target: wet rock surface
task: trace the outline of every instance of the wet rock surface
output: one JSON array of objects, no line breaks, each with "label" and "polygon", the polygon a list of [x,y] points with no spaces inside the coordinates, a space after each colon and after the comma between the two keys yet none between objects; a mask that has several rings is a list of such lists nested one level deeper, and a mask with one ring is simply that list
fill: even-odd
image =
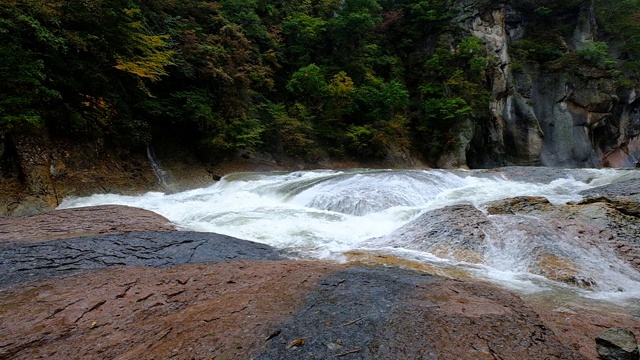
[{"label": "wet rock surface", "polygon": [[596,341],[598,353],[603,360],[634,360],[640,358],[640,354],[638,348],[638,344],[634,334],[630,330],[615,328],[611,328],[601,333],[596,337]]},{"label": "wet rock surface", "polygon": [[632,214],[631,208],[639,206],[640,202],[628,199],[613,200],[605,197],[590,198],[579,203],[556,206],[551,205],[544,198],[528,197],[521,197],[493,202],[488,205],[489,214],[497,215],[514,214],[533,216],[544,221],[539,228],[547,227],[551,231],[575,242],[574,246],[593,247],[605,252],[611,249],[622,259],[635,268],[640,271],[640,218]]},{"label": "wet rock surface", "polygon": [[[640,196],[640,178],[634,178],[598,187],[583,191],[579,194],[583,195],[588,196],[617,197],[635,197]],[[640,176],[640,170],[629,170],[633,173],[638,173],[638,176]]]},{"label": "wet rock surface", "polygon": [[580,203],[585,204],[599,202],[607,203],[619,211],[627,215],[640,218],[640,179],[631,179],[592,189],[579,193],[588,197]]},{"label": "wet rock surface", "polygon": [[293,314],[281,328],[280,332],[256,358],[261,359],[323,359],[346,356],[352,359],[411,359],[416,358],[439,359],[475,359],[512,358],[541,359],[545,358],[568,359],[583,358],[579,353],[562,345],[552,332],[547,329],[536,314],[519,299],[508,292],[480,284],[472,284],[447,280],[396,268],[373,269],[356,267],[343,270],[321,279],[316,289],[308,295],[300,310]]},{"label": "wet rock surface", "polygon": [[305,294],[314,287],[319,277],[328,272],[325,264],[301,262],[254,262],[184,265],[171,268],[127,267],[103,270],[87,274],[46,281],[0,291],[0,331],[4,334],[0,340],[0,359],[60,358],[81,359],[195,359],[217,358],[228,359],[248,359],[287,316],[299,306]]},{"label": "wet rock surface", "polygon": [[150,211],[132,207],[116,205],[104,205],[71,209],[57,210],[44,214],[27,216],[0,218],[0,245],[13,242],[32,242],[102,234],[119,233],[138,231],[169,231],[176,230],[175,226],[171,224],[169,220],[160,215]]},{"label": "wet rock surface", "polygon": [[[596,359],[594,337],[605,327],[617,326],[640,331],[640,321],[629,314],[586,308],[573,304],[558,311],[549,302],[522,298],[504,289],[474,280],[454,280],[428,274],[429,267],[411,270],[388,265],[384,257],[379,264],[369,266],[283,259],[276,250],[267,246],[220,235],[175,231],[147,231],[77,237],[47,241],[10,241],[2,243],[0,274],[0,359],[60,358],[177,359],[314,359],[340,358],[435,359]],[[71,228],[84,229],[83,218],[70,216],[64,223]],[[40,226],[55,234],[59,232],[42,217]]]},{"label": "wet rock surface", "polygon": [[[483,252],[486,247],[486,228],[491,226],[490,221],[482,212],[470,204],[460,204],[433,210],[422,215],[410,223],[383,237],[392,246],[397,246],[417,250],[430,252],[438,256],[463,261],[477,263],[481,261]],[[371,242],[377,241],[374,238]]]},{"label": "wet rock surface", "polygon": [[0,358],[24,359],[40,357],[59,358],[97,358],[110,359],[171,358],[186,359],[197,358],[324,359],[340,357],[352,359],[386,358],[391,359],[434,358],[445,359],[493,359],[497,358],[558,359],[582,359],[582,354],[563,343],[522,300],[508,292],[489,285],[450,280],[395,268],[363,268],[319,262],[293,261],[241,261],[216,264],[184,265],[168,269],[128,267],[102,271],[0,290],[0,330],[5,335],[0,341]]},{"label": "wet rock surface", "polygon": [[[600,283],[594,278],[614,267],[623,273],[628,265],[640,271],[640,219],[630,214],[630,210],[620,210],[622,202],[614,203],[607,198],[603,200],[594,199],[579,204],[553,205],[545,197],[516,197],[496,201],[485,204],[482,211],[470,204],[453,205],[430,211],[388,235],[384,237],[384,242],[400,247],[430,252],[440,257],[460,261],[493,265],[493,261],[500,261],[502,252],[509,252],[513,259],[509,259],[511,269],[542,275],[547,278],[583,288],[597,288],[609,291],[617,290]],[[590,258],[598,266],[607,258],[612,262],[596,271],[583,268],[577,261]],[[629,204],[640,204],[629,199]]]},{"label": "wet rock surface", "polygon": [[[523,296],[474,279],[456,280],[436,276],[437,271],[426,266],[413,268],[377,255],[378,262],[360,261],[360,265],[284,259],[280,252],[268,246],[216,234],[176,231],[162,216],[143,210],[116,205],[55,211],[32,217],[0,219],[0,359],[64,358],[137,359],[245,359],[321,359],[334,358],[357,359],[597,359],[596,336],[606,328],[617,327],[640,333],[640,319],[619,308],[615,309]],[[529,238],[564,235],[574,238],[576,242],[611,249],[637,269],[640,265],[640,224],[624,202],[634,203],[639,181],[632,178],[591,192],[583,203],[555,206],[544,198],[520,197],[493,202],[481,210],[465,203],[427,212],[410,227],[394,233],[396,241],[414,241],[414,247],[424,249],[430,239],[438,239],[429,250],[470,262],[480,262],[491,248],[486,245],[501,230],[517,231],[538,255],[538,273],[581,287],[593,287],[569,257],[551,257],[563,251],[536,246]],[[455,247],[445,247],[453,239],[457,242]]]},{"label": "wet rock surface", "polygon": [[10,244],[0,247],[0,288],[22,283],[31,280],[36,280],[117,266],[138,266],[169,267],[181,264],[259,259],[275,260],[281,258],[277,251],[269,246],[213,233],[204,233],[182,232],[136,232],[75,238],[23,244]]}]

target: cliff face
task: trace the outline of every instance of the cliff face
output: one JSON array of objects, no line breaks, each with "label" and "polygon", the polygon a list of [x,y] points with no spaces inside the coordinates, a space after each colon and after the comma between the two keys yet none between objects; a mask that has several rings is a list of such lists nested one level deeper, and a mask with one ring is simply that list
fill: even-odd
[{"label": "cliff face", "polygon": [[100,141],[89,141],[54,139],[43,133],[31,133],[27,134],[15,134],[10,138],[0,139],[2,146],[0,153],[0,217],[7,215],[29,215],[48,211],[54,208],[67,196],[80,196],[103,192],[136,192],[156,188],[158,185],[147,159],[140,154],[109,148]]},{"label": "cliff face", "polygon": [[[615,167],[632,166],[640,157],[640,101],[637,97],[637,89],[623,89],[608,71],[585,68],[573,72],[550,68],[529,62],[517,63],[513,58],[513,45],[531,27],[535,25],[528,22],[529,15],[510,6],[502,5],[485,11],[465,10],[457,20],[464,30],[481,39],[487,52],[495,60],[495,67],[490,79],[492,98],[490,106],[492,118],[477,121],[472,139],[463,145],[467,149],[465,162],[472,168],[481,168],[510,165],[538,165],[558,167]],[[572,36],[563,39],[567,52],[575,51],[598,39],[599,34],[592,4],[587,4],[577,9],[570,26],[574,28]]]}]

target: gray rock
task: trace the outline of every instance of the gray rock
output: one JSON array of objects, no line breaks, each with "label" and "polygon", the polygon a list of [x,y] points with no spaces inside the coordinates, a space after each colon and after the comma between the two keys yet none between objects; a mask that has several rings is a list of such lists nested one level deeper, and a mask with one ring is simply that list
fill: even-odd
[{"label": "gray rock", "polygon": [[486,213],[469,204],[460,204],[429,211],[385,237],[369,240],[372,244],[389,246],[429,252],[442,258],[473,263],[481,263],[499,268],[507,263],[514,268],[582,288],[597,289],[604,291],[625,291],[617,284],[602,274],[612,271],[634,277],[640,266],[640,222],[633,214],[633,202],[592,200],[581,204],[553,205],[544,197],[517,197],[490,202],[484,205]]},{"label": "gray rock", "polygon": [[[628,90],[620,89],[618,83],[602,69],[583,67],[573,73],[560,69],[555,69],[530,63],[520,63],[513,55],[512,44],[526,33],[530,25],[519,10],[511,7],[487,7],[469,6],[464,9],[458,20],[460,26],[482,40],[487,56],[491,56],[495,66],[489,74],[491,87],[490,116],[478,119],[473,139],[467,143],[461,143],[459,149],[453,150],[449,156],[466,149],[468,165],[472,168],[488,168],[511,165],[542,165],[556,167],[630,167],[640,156],[640,115],[637,89]],[[574,13],[575,23],[565,25],[574,27],[573,37],[567,39],[567,51],[579,49],[599,37],[593,5],[587,3]]]},{"label": "gray rock", "polygon": [[637,341],[633,333],[628,330],[616,328],[611,328],[597,335],[596,340],[598,354],[600,355],[601,359],[608,360],[638,360],[640,357]]},{"label": "gray rock", "polygon": [[[640,196],[640,178],[635,178],[627,180],[618,182],[611,184],[598,187],[587,190],[580,192],[581,195],[590,196],[618,197],[623,196]],[[633,171],[629,171],[629,176],[637,175],[640,176],[640,173]]]},{"label": "gray rock", "polygon": [[501,290],[481,285],[468,286],[462,282],[444,280],[431,276],[397,268],[366,268],[354,267],[335,273],[320,280],[316,289],[308,295],[304,304],[285,322],[278,326],[278,330],[254,358],[264,360],[281,359],[480,359],[489,354],[501,359],[583,359],[582,355],[557,341],[556,335],[542,324],[539,317],[524,305],[522,300]]},{"label": "gray rock", "polygon": [[182,264],[207,263],[246,260],[277,260],[282,258],[276,250],[269,246],[218,234],[183,231],[146,231],[112,235],[92,236],[32,243],[15,243],[0,247],[0,289],[33,280],[40,280],[112,267],[131,266],[170,267]]}]

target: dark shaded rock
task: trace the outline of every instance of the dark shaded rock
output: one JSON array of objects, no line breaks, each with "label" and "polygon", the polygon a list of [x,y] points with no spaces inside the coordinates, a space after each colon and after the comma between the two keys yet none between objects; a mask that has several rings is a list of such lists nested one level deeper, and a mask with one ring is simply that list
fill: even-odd
[{"label": "dark shaded rock", "polygon": [[[428,359],[583,359],[583,356],[573,349],[559,343],[556,336],[520,298],[502,289],[494,289],[483,284],[455,281],[439,281],[434,284],[420,284],[397,307],[392,310],[377,339],[379,346],[372,358]],[[395,332],[391,329],[406,328],[408,331]]]},{"label": "dark shaded rock", "polygon": [[273,260],[282,258],[277,251],[270,246],[211,233],[164,231],[166,232],[134,232],[115,235],[89,236],[84,237],[33,243],[13,243],[0,247],[0,251],[3,255],[0,259],[0,288],[18,284],[32,280],[37,280],[117,266],[140,266],[167,267],[190,263],[233,261],[250,259]]},{"label": "dark shaded rock", "polygon": [[[505,291],[476,284],[469,284],[439,279],[396,268],[378,269],[354,268],[335,273],[319,282],[318,287],[306,299],[300,310],[292,315],[291,319],[281,326],[281,334],[270,342],[257,359],[326,359],[348,354],[350,359],[412,359],[416,358],[451,359],[468,359],[489,358],[493,352],[498,358],[557,359],[580,359],[580,355],[559,343],[552,332],[546,329],[534,312],[526,308],[521,300]],[[304,338],[304,346],[290,347],[293,340]],[[506,325],[517,323],[517,327]]]},{"label": "dark shaded rock", "polygon": [[[301,308],[285,323],[280,326],[281,334],[267,344],[267,348],[255,359],[326,359],[351,350],[358,349],[350,358],[375,358],[376,348],[381,345],[377,335],[393,309],[420,283],[429,282],[429,276],[409,271],[392,268],[385,269],[351,268],[340,271],[319,281],[316,290],[309,294]],[[299,338],[305,338],[304,345],[297,348],[288,348],[289,343]]]},{"label": "dark shaded rock", "polygon": [[640,358],[637,341],[635,336],[630,330],[615,328],[611,328],[597,335],[596,340],[598,353],[603,360],[636,360]]},{"label": "dark shaded rock", "polygon": [[0,244],[11,242],[29,242],[49,240],[104,234],[109,234],[138,231],[171,231],[177,228],[166,218],[151,211],[127,206],[113,205],[104,205],[71,209],[57,210],[38,215],[6,218],[0,218]]}]

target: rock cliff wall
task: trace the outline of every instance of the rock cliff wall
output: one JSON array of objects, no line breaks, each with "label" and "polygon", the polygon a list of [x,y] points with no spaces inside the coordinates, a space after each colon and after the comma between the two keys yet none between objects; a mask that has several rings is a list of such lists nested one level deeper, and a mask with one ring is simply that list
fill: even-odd
[{"label": "rock cliff wall", "polygon": [[[633,166],[640,157],[640,101],[637,97],[637,89],[623,89],[611,73],[598,69],[582,68],[575,72],[527,62],[518,64],[513,58],[513,44],[533,25],[528,22],[529,15],[508,5],[501,5],[484,11],[465,9],[458,19],[460,26],[471,34],[481,39],[487,52],[495,60],[495,67],[489,81],[492,95],[491,118],[476,121],[475,133],[469,144],[463,144],[467,149],[467,164],[473,168],[481,168],[510,165],[538,165],[558,167],[614,167]],[[573,35],[564,39],[566,54],[580,49],[600,36],[592,4],[586,4],[576,9],[568,25],[574,28]]]},{"label": "rock cliff wall", "polygon": [[66,196],[79,196],[102,192],[137,192],[156,188],[158,184],[144,155],[115,149],[107,146],[100,141],[51,139],[47,134],[35,132],[27,134],[15,134],[9,138],[0,139],[3,149],[0,153],[0,217],[4,215],[29,215],[48,211],[56,207]]}]

